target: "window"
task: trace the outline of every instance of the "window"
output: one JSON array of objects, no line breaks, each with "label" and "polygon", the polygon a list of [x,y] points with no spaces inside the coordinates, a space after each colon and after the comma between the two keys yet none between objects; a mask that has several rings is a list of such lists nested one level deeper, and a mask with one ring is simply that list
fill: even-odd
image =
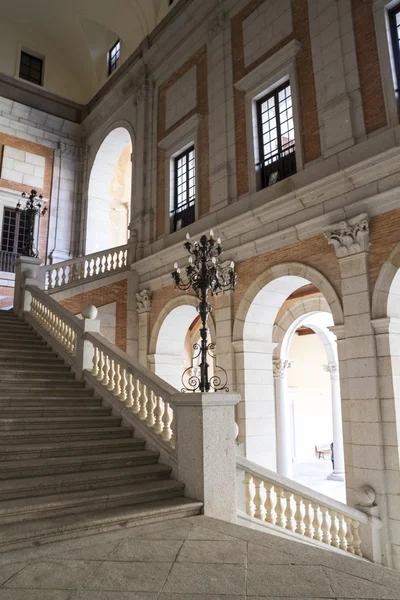
[{"label": "window", "polygon": [[259,161],[256,165],[261,177],[261,187],[269,186],[296,173],[295,140],[291,90],[289,82],[280,87],[257,102],[257,115],[259,146]]},{"label": "window", "polygon": [[109,52],[108,61],[108,74],[110,75],[117,67],[119,62],[120,56],[120,41],[118,40],[111,48]]},{"label": "window", "polygon": [[171,212],[171,216],[173,223],[173,231],[176,231],[193,223],[195,219],[195,147],[191,146],[174,159],[174,198],[173,207]]},{"label": "window", "polygon": [[28,53],[24,51],[21,51],[20,62],[19,77],[25,80],[29,81],[38,85],[43,85],[43,59],[39,58]]},{"label": "window", "polygon": [[3,222],[1,243],[0,264],[0,271],[14,272],[14,260],[17,254],[21,254],[23,250],[24,242],[28,227],[26,221],[25,214],[10,208],[4,208]]},{"label": "window", "polygon": [[389,12],[389,17],[390,27],[393,49],[395,68],[396,72],[397,86],[399,89],[400,85],[400,5],[398,5]]}]

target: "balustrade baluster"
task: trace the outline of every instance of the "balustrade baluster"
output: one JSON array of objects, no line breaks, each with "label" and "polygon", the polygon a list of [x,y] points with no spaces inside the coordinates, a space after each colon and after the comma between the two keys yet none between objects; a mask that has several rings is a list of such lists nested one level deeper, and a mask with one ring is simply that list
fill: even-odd
[{"label": "balustrade baluster", "polygon": [[107,387],[109,383],[109,378],[110,362],[109,358],[106,354],[104,357],[104,374],[103,378],[102,383],[105,387]]},{"label": "balustrade baluster", "polygon": [[89,260],[85,260],[83,264],[83,275],[84,279],[88,278],[90,274]]},{"label": "balustrade baluster", "polygon": [[164,425],[161,434],[162,439],[165,441],[169,442],[171,439],[172,435],[171,422],[172,422],[171,415],[172,410],[171,412],[170,406],[168,402],[165,402],[164,413],[162,419]]},{"label": "balustrade baluster", "polygon": [[134,403],[134,383],[132,374],[128,373],[127,376],[127,389],[126,406],[131,407],[133,407]]},{"label": "balustrade baluster", "polygon": [[264,486],[266,497],[264,505],[265,509],[265,520],[270,523],[275,524],[276,520],[276,514],[274,508],[274,504],[272,498],[273,484],[268,482],[264,481]]},{"label": "balustrade baluster", "polygon": [[284,489],[284,494],[286,501],[285,518],[286,516],[286,529],[287,529],[293,532],[295,531],[294,512],[291,501],[293,496],[292,492],[285,490]]},{"label": "balustrade baluster", "polygon": [[313,512],[314,512],[313,523],[312,523],[314,531],[313,535],[313,539],[315,539],[319,541],[322,541],[323,534],[322,532],[321,521],[319,517],[319,511],[320,509],[319,504],[313,502],[312,504]]},{"label": "balustrade baluster", "polygon": [[331,537],[330,539],[329,529],[330,531],[328,516],[329,512],[327,507],[323,506],[321,507],[322,519],[322,524],[321,528],[322,530],[322,542],[329,544],[330,544]]},{"label": "balustrade baluster", "polygon": [[102,350],[99,350],[99,364],[97,377],[96,377],[98,381],[102,383],[104,378],[105,360],[105,356]]},{"label": "balustrade baluster", "polygon": [[336,511],[329,511],[330,516],[331,520],[330,534],[331,538],[331,545],[335,547],[339,547],[338,527],[337,524],[337,515]]},{"label": "balustrade baluster", "polygon": [[354,538],[352,530],[352,519],[349,517],[345,517],[346,529],[346,533],[347,551],[353,554],[354,554]]},{"label": "balustrade baluster", "polygon": [[140,410],[138,414],[138,417],[142,420],[146,420],[147,416],[147,409],[148,401],[147,390],[147,386],[144,384],[142,384],[142,392],[140,404]]},{"label": "balustrade baluster", "polygon": [[253,478],[250,474],[246,472],[244,481],[245,485],[245,492],[246,512],[249,516],[254,517],[256,508],[253,500],[255,493],[254,487]]},{"label": "balustrade baluster", "polygon": [[175,448],[176,437],[175,426],[175,415],[172,409],[171,410],[170,425],[171,435],[170,440],[169,442],[172,447]]},{"label": "balustrade baluster", "polygon": [[361,539],[359,533],[359,527],[360,523],[358,521],[352,520],[352,524],[351,522],[353,532],[354,544],[354,553],[358,556],[362,557],[361,544]]},{"label": "balustrade baluster", "polygon": [[96,347],[94,347],[93,361],[93,365],[91,374],[95,377],[97,378],[97,376],[99,372],[99,349]]},{"label": "balustrade baluster", "polygon": [[111,254],[108,254],[107,257],[107,272],[110,272],[112,269],[112,261]]},{"label": "balustrade baluster", "polygon": [[276,524],[281,527],[285,527],[285,518],[283,504],[282,499],[282,495],[283,491],[281,487],[275,487],[276,499],[276,504],[275,508],[276,514]]},{"label": "balustrade baluster", "polygon": [[106,272],[106,257],[104,254],[101,258],[101,272],[104,273]]},{"label": "balustrade baluster", "polygon": [[138,414],[140,412],[141,402],[141,385],[139,380],[135,378],[134,383],[134,401],[133,405],[132,410],[134,414]]},{"label": "balustrade baluster", "polygon": [[145,422],[149,427],[153,427],[155,422],[154,410],[155,408],[155,397],[154,392],[150,390],[150,392],[148,396],[147,411],[147,417],[145,421]]},{"label": "balustrade baluster", "polygon": [[161,397],[160,396],[156,396],[156,406],[154,412],[155,418],[154,429],[155,433],[160,434],[162,434],[161,433],[163,429],[163,425],[162,418],[164,410],[164,403]]},{"label": "balustrade baluster", "polygon": [[112,256],[112,261],[113,259],[112,266],[113,270],[117,270],[116,269],[118,265],[117,264],[118,260],[118,256],[117,252],[114,252]]},{"label": "balustrade baluster", "polygon": [[338,516],[339,526],[338,530],[339,544],[340,549],[345,550],[347,549],[346,538],[346,533],[345,520],[344,515],[339,513]]},{"label": "balustrade baluster", "polygon": [[126,369],[120,366],[120,389],[119,398],[121,402],[126,403],[127,395],[127,374]]},{"label": "balustrade baluster", "polygon": [[115,363],[114,359],[110,359],[109,362],[109,378],[107,388],[107,390],[112,391],[114,390],[115,382]]},{"label": "balustrade baluster", "polygon": [[119,364],[115,362],[114,383],[113,394],[118,397],[120,397],[119,396],[121,392],[121,368]]},{"label": "balustrade baluster", "polygon": [[296,508],[294,517],[295,523],[295,532],[302,535],[304,534],[305,528],[302,511],[302,504],[303,500],[301,496],[297,495],[294,495],[294,499],[296,504]]},{"label": "balustrade baluster", "polygon": [[255,493],[254,500],[255,508],[254,517],[265,521],[264,495],[263,492],[263,481],[258,478],[253,476],[253,480],[255,488]]},{"label": "balustrade baluster", "polygon": [[304,523],[305,527],[304,530],[304,535],[310,538],[314,537],[313,536],[312,518],[311,515],[312,504],[311,500],[305,498],[303,499],[304,507]]}]

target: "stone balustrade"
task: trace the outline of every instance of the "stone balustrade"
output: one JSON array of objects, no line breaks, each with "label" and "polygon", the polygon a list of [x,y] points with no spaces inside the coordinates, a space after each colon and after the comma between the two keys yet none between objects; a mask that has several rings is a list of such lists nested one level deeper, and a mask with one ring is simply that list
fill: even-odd
[{"label": "stone balustrade", "polygon": [[47,292],[57,291],[75,283],[94,279],[102,276],[106,276],[128,268],[127,260],[128,252],[128,245],[121,246],[55,264],[42,267],[44,274],[45,288]]},{"label": "stone balustrade", "polygon": [[89,334],[85,337],[93,346],[93,361],[91,373],[99,383],[115,396],[137,416],[143,422],[166,442],[175,448],[175,426],[174,411],[171,405],[171,395],[178,393],[174,388],[130,359],[124,352],[120,351],[99,334]]},{"label": "stone balustrade", "polygon": [[360,510],[348,506],[320,494],[285,477],[279,475],[241,457],[237,457],[237,471],[243,494],[238,502],[242,504],[242,510],[250,518],[288,532],[306,537],[361,557],[364,556],[380,564],[381,552],[380,535],[381,523],[379,518],[366,514]]}]

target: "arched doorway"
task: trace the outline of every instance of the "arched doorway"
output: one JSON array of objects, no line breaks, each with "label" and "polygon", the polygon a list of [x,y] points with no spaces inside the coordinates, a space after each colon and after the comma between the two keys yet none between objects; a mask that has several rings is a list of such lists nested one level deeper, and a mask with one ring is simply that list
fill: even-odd
[{"label": "arched doorway", "polygon": [[130,217],[132,177],[132,164],[131,160],[132,148],[132,142],[131,135],[125,127],[117,127],[109,133],[102,143],[96,155],[91,171],[89,181],[86,238],[86,254],[92,253],[126,244],[128,239],[128,228]]}]

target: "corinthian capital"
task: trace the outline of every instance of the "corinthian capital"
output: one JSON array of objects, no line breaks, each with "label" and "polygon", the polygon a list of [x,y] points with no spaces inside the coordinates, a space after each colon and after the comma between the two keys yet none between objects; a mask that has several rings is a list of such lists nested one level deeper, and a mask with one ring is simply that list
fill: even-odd
[{"label": "corinthian capital", "polygon": [[148,290],[142,290],[141,292],[137,293],[136,294],[137,311],[139,315],[140,314],[151,312],[152,308],[151,296],[152,296],[150,291]]},{"label": "corinthian capital", "polygon": [[290,360],[274,359],[273,362],[273,374],[274,378],[283,378],[287,375],[287,370],[290,368],[294,361]]},{"label": "corinthian capital", "polygon": [[346,221],[342,221],[336,224],[330,226],[324,231],[324,235],[328,242],[334,246],[337,258],[355,254],[361,252],[369,251],[369,222],[368,215],[364,213]]}]

